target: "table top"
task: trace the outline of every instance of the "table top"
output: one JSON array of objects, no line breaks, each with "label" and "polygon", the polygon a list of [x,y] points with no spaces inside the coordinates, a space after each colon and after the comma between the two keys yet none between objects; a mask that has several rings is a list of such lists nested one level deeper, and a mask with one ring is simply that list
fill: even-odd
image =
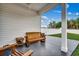
[{"label": "table top", "polygon": [[0,51],[2,51],[12,47],[12,46],[16,46],[18,44],[16,43],[12,43],[14,44],[9,44],[5,45],[2,47],[0,47]]}]

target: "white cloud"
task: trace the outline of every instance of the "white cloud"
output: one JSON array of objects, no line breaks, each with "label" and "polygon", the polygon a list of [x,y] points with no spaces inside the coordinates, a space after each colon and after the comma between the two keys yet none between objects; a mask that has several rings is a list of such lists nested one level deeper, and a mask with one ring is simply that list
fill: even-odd
[{"label": "white cloud", "polygon": [[47,27],[47,25],[41,25],[41,27]]},{"label": "white cloud", "polygon": [[[56,21],[57,19],[52,18],[51,21]],[[59,19],[59,18],[58,17],[58,19]]]},{"label": "white cloud", "polygon": [[41,23],[41,27],[47,27],[47,26],[46,22],[42,22],[44,23]]},{"label": "white cloud", "polygon": [[44,21],[45,20],[41,20],[42,24]]},{"label": "white cloud", "polygon": [[42,19],[47,19],[49,18],[45,16],[41,16]]},{"label": "white cloud", "polygon": [[77,17],[79,14],[77,11],[76,13]]},{"label": "white cloud", "polygon": [[69,4],[68,3],[66,7],[69,8]]},{"label": "white cloud", "polygon": [[70,20],[72,19],[68,17],[68,20]]},{"label": "white cloud", "polygon": [[52,20],[48,20],[48,25],[51,21]]},{"label": "white cloud", "polygon": [[68,15],[71,15],[73,13],[69,12],[68,11]]}]

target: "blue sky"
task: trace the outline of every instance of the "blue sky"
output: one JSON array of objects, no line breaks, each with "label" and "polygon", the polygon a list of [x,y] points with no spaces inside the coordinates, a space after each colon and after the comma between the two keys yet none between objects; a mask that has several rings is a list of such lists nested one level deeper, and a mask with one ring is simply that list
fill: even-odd
[{"label": "blue sky", "polygon": [[79,17],[79,3],[69,3],[71,4],[67,4],[69,5],[67,9],[68,17],[70,19],[74,19],[78,17]]},{"label": "blue sky", "polygon": [[[60,4],[56,7],[57,8],[52,9],[47,12],[43,14],[42,13],[41,20],[42,18],[41,23],[42,28],[43,27],[47,27],[47,24],[48,26],[49,22],[54,21],[59,22],[57,21],[61,21],[61,12],[62,8]],[[79,3],[68,3],[67,6],[67,10],[68,20],[77,18],[79,15]]]}]

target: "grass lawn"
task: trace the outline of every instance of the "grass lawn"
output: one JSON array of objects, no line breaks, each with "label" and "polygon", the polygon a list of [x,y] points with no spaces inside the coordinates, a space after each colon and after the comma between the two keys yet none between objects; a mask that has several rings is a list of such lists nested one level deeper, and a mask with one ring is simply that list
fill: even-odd
[{"label": "grass lawn", "polygon": [[[73,40],[79,40],[79,34],[67,33],[67,38]],[[53,35],[48,35],[50,36],[61,37],[61,34],[51,34]]]},{"label": "grass lawn", "polygon": [[[79,40],[79,34],[67,33],[67,38],[73,40]],[[78,45],[72,54],[72,56],[79,56],[79,45]],[[53,35],[48,35],[50,36],[61,37],[61,34],[51,34]]]},{"label": "grass lawn", "polygon": [[72,56],[79,56],[79,45],[78,45],[72,54]]}]

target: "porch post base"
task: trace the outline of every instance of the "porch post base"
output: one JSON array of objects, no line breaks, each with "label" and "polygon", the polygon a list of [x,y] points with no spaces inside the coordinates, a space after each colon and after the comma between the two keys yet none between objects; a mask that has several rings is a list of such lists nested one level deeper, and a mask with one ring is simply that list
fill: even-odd
[{"label": "porch post base", "polygon": [[62,47],[61,50],[62,52],[67,53],[68,52],[68,48]]},{"label": "porch post base", "polygon": [[67,48],[65,49],[66,48],[61,48],[61,55],[63,56],[67,56],[67,52],[68,52]]}]

